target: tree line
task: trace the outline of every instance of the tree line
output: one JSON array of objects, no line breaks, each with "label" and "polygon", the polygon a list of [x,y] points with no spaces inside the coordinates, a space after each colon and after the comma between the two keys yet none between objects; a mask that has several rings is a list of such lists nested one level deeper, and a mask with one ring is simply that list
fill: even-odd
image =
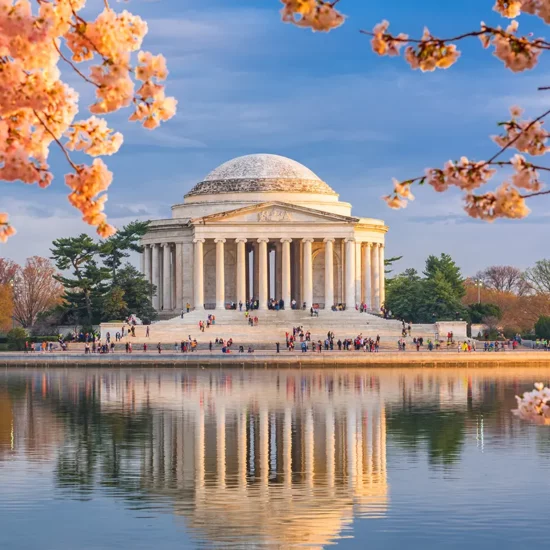
[{"label": "tree line", "polygon": [[141,253],[143,247],[138,243],[147,230],[148,222],[135,221],[129,224],[108,239],[101,241],[95,240],[86,234],[58,239],[52,243],[51,259],[35,256],[28,258],[23,266],[5,258],[0,258],[0,329],[6,331],[16,325],[32,330],[35,335],[50,334],[57,326],[67,324],[88,328],[102,321],[124,319],[132,313],[147,321],[155,320],[156,313],[151,304],[151,297],[157,289],[132,265],[127,260],[132,252]]},{"label": "tree line", "polygon": [[436,320],[451,320],[459,318],[475,324],[485,324],[491,333],[502,332],[509,336],[519,333],[525,335],[533,334],[539,320],[550,315],[550,260],[538,260],[532,268],[522,270],[514,266],[491,266],[476,273],[474,277],[464,277],[460,269],[448,254],[428,257],[424,271],[420,273],[413,269],[408,269],[396,276],[387,280],[386,299],[386,306],[394,316],[415,323],[430,323]]}]

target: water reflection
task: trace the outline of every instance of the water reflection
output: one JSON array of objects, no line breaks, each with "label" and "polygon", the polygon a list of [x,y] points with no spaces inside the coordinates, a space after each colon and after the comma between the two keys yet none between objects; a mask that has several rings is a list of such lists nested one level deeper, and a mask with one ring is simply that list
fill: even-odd
[{"label": "water reflection", "polygon": [[533,372],[523,379],[511,371],[499,378],[487,373],[389,370],[385,371],[152,371],[154,370],[9,372],[0,380],[0,462],[51,462],[56,490],[64,497],[88,501],[100,492],[118,498],[139,517],[153,517],[159,513],[172,513],[197,543],[209,547],[222,545],[291,547],[297,545],[319,548],[352,534],[352,521],[358,518],[381,520],[390,514],[387,449],[391,445],[412,457],[425,452],[431,467],[447,469],[458,463],[469,436],[481,452],[487,438],[511,439],[519,426],[509,413],[515,395],[536,378],[547,382],[548,372]]}]

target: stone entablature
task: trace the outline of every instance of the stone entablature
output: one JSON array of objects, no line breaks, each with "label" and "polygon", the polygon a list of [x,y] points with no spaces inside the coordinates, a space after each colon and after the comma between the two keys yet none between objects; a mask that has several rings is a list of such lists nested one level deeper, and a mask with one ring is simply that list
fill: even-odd
[{"label": "stone entablature", "polygon": [[238,179],[203,181],[196,185],[185,197],[196,195],[206,195],[222,193],[241,193],[264,192],[308,193],[333,195],[337,195],[326,183],[319,180],[309,180],[284,178],[246,179]]}]

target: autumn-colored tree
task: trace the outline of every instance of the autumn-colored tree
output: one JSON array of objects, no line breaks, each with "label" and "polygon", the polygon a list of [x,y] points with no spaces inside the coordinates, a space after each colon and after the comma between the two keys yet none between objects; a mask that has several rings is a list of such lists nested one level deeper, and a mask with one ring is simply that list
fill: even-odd
[{"label": "autumn-colored tree", "polygon": [[51,309],[60,302],[63,289],[62,285],[54,278],[57,272],[51,261],[42,257],[34,256],[27,259],[24,267],[18,269],[13,285],[14,299],[14,319],[24,327],[32,327],[40,314]]},{"label": "autumn-colored tree", "polygon": [[514,266],[491,266],[475,274],[475,279],[483,283],[485,287],[499,291],[506,292],[511,292],[517,294],[525,294],[529,291],[530,286],[525,279],[522,270]]},{"label": "autumn-colored tree", "polygon": [[0,330],[5,331],[9,330],[12,326],[13,306],[13,294],[12,287],[8,284],[0,284]]},{"label": "autumn-colored tree", "polygon": [[19,265],[11,260],[6,258],[0,258],[0,285],[5,285],[13,283],[14,278],[19,268]]},{"label": "autumn-colored tree", "polygon": [[[537,319],[542,315],[550,315],[550,294],[517,295],[512,292],[499,291],[494,289],[487,288],[483,288],[481,292],[481,299],[482,303],[496,304],[502,313],[500,321],[500,326],[513,328],[522,333],[532,331]],[[467,281],[465,285],[466,294],[463,299],[463,305],[477,304],[478,299],[478,289],[471,281]]]},{"label": "autumn-colored tree", "polygon": [[[132,54],[140,49],[148,27],[141,18],[126,11],[118,11],[106,0],[91,3],[84,0],[3,0],[0,4],[0,22],[2,69],[0,73],[0,161],[0,179],[48,187],[54,178],[47,162],[50,145],[54,143],[60,147],[71,169],[64,181],[70,189],[69,202],[82,212],[84,222],[97,227],[99,236],[108,237],[116,231],[107,222],[103,209],[107,197],[104,193],[111,184],[112,174],[102,160],[97,158],[89,165],[74,163],[68,151],[77,150],[94,157],[117,153],[124,138],[109,128],[105,119],[99,116],[128,107],[134,109],[129,120],[140,121],[145,128],[152,129],[175,115],[177,100],[165,96],[163,82],[168,76],[164,56],[141,51],[132,59]],[[89,119],[74,121],[79,109],[78,94],[61,79],[60,65],[71,71],[95,92],[95,102],[88,108],[92,115]],[[6,213],[0,213],[0,241],[4,242],[15,233]],[[84,17],[101,3],[103,9],[94,19]]]}]

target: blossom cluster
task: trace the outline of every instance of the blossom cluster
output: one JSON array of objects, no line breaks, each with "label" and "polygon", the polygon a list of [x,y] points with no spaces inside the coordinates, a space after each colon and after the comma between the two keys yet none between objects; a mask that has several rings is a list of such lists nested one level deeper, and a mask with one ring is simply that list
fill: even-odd
[{"label": "blossom cluster", "polygon": [[550,425],[550,388],[544,386],[544,383],[534,383],[535,389],[530,392],[524,392],[523,396],[516,396],[517,404],[517,409],[512,410],[513,414],[521,419],[542,425]]},{"label": "blossom cluster", "polygon": [[[405,58],[412,69],[419,69],[423,72],[429,72],[433,71],[437,68],[445,69],[453,65],[460,58],[460,53],[455,45],[446,43],[446,42],[432,36],[429,30],[425,27],[422,39],[415,41],[415,46],[409,45],[405,48]],[[395,36],[387,32],[389,27],[389,22],[384,20],[373,28],[371,44],[373,51],[379,55],[397,56],[400,52],[400,48],[408,44],[408,35],[401,33]]]},{"label": "blossom cluster", "polygon": [[[446,69],[453,65],[459,58],[461,54],[455,45],[446,40],[434,37],[426,27],[421,39],[417,40],[409,39],[408,35],[402,33],[396,36],[388,32],[389,25],[388,21],[383,21],[374,27],[373,31],[369,33],[372,37],[371,44],[373,51],[379,55],[398,56],[401,48],[406,45],[404,56],[412,69],[419,69],[423,72],[431,72],[438,68]],[[478,36],[485,49],[491,44],[494,48],[494,55],[504,62],[505,66],[514,72],[519,72],[534,68],[542,51],[542,46],[549,46],[541,39],[533,39],[517,36],[519,25],[515,20],[505,30],[500,27],[492,28],[482,23],[481,30],[466,34],[458,38],[463,38],[467,36]]]},{"label": "blossom cluster", "polygon": [[342,25],[345,19],[344,17],[335,7],[336,2],[331,2],[323,0],[280,0],[284,5],[281,11],[282,21],[289,22],[301,27],[311,28],[314,31],[322,31],[327,32]]},{"label": "blossom cluster", "polygon": [[504,62],[505,66],[513,72],[520,72],[534,68],[538,62],[539,57],[542,52],[540,47],[542,43],[541,39],[530,40],[528,37],[520,37],[516,35],[519,27],[518,21],[513,20],[505,31],[499,27],[495,29],[488,28],[482,21],[482,30],[479,36],[484,49],[491,45],[495,48],[493,55]]},{"label": "blossom cluster", "polygon": [[9,224],[8,219],[8,213],[0,213],[0,242],[5,243],[9,237],[13,236],[16,232],[15,228]]},{"label": "blossom cluster", "polygon": [[70,203],[84,213],[84,221],[97,227],[97,233],[105,239],[115,233],[115,228],[106,222],[106,216],[103,212],[105,203],[108,197],[104,194],[98,197],[100,194],[107,190],[112,181],[112,174],[107,168],[101,159],[95,159],[90,167],[83,165],[77,166],[76,173],[66,175],[65,178],[66,183],[72,190],[68,197]]},{"label": "blossom cluster", "polygon": [[493,9],[504,17],[510,18],[514,18],[520,15],[522,12],[538,16],[543,19],[546,23],[550,23],[550,0],[496,0],[496,2]]},{"label": "blossom cluster", "polygon": [[468,192],[465,198],[465,211],[471,217],[481,219],[487,221],[493,221],[498,218],[519,219],[526,217],[530,212],[529,208],[526,206],[525,199],[516,188],[505,182],[494,192],[488,192],[479,196]]},{"label": "blossom cluster", "polygon": [[[498,218],[522,218],[528,215],[530,211],[526,205],[524,196],[521,191],[536,193],[542,189],[543,185],[539,178],[539,170],[521,154],[515,154],[509,161],[473,161],[463,156],[458,162],[449,161],[442,168],[428,168],[423,177],[403,182],[394,181],[394,192],[383,198],[392,209],[404,208],[412,196],[409,188],[416,180],[421,184],[428,183],[436,192],[443,192],[454,186],[465,192],[465,211],[472,217],[492,221]],[[512,148],[530,155],[541,155],[548,151],[546,144],[548,136],[542,127],[542,121],[531,121],[519,120],[523,110],[515,106],[510,109],[511,113],[511,120],[499,123],[506,133],[492,138],[504,149]],[[496,191],[477,195],[472,192],[487,183],[496,173],[494,166],[510,166],[514,169],[509,182],[505,181]]]},{"label": "blossom cluster", "polygon": [[[95,115],[113,112],[121,108],[136,105],[131,120],[139,120],[147,128],[155,127],[175,114],[176,100],[165,96],[161,81],[167,77],[165,58],[145,52],[138,53],[138,67],[132,66],[132,53],[139,51],[148,26],[142,19],[125,11],[118,13],[105,2],[105,7],[93,21],[86,21],[81,15],[87,0],[61,0],[39,1],[35,9],[29,0],[0,0],[0,178],[7,181],[20,181],[45,187],[54,179],[47,162],[50,146],[54,143],[61,147],[74,172],[65,178],[71,190],[69,201],[81,211],[86,222],[96,226],[101,235],[112,233],[113,228],[107,224],[103,208],[106,196],[96,199],[94,193],[105,191],[112,177],[103,163],[89,166],[73,164],[67,151],[78,150],[91,156],[108,155],[117,152],[122,143],[122,135],[111,130],[104,119],[94,116],[82,121],[73,121],[79,109],[77,93],[61,79],[60,63],[64,63],[95,89],[96,100],[89,109]],[[10,226],[0,223],[3,228],[0,241],[14,233]],[[80,62],[92,62],[87,75],[76,67]],[[142,81],[141,87],[136,93],[134,80]]]},{"label": "blossom cluster", "polygon": [[547,145],[549,135],[544,129],[542,120],[533,121],[527,120],[518,120],[523,112],[517,107],[512,107],[511,112],[512,116],[511,120],[499,123],[506,133],[502,135],[491,137],[500,147],[506,147],[511,145],[519,151],[534,156],[538,156],[546,154],[550,149]]}]

